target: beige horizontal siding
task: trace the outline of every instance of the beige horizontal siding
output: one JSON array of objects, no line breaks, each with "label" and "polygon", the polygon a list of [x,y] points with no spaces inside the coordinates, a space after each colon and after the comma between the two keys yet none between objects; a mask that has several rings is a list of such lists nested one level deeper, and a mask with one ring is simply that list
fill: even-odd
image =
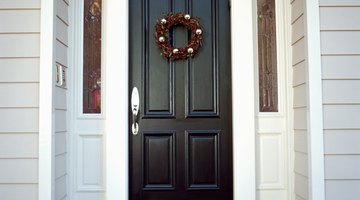
[{"label": "beige horizontal siding", "polygon": [[350,30],[360,30],[360,25],[359,21],[360,17],[360,4],[359,7],[321,7],[320,10],[321,30],[333,30],[337,31]]},{"label": "beige horizontal siding", "polygon": [[40,44],[40,0],[0,0],[0,43],[0,92],[4,98],[0,98],[0,199],[9,200],[38,200],[38,140],[39,122],[38,118],[39,114],[39,66]]},{"label": "beige horizontal siding", "polygon": [[[0,9],[5,10],[17,10],[34,9],[40,9],[40,0],[1,0],[0,3]],[[32,22],[35,23],[37,23],[37,21]]]},{"label": "beige horizontal siding", "polygon": [[27,34],[0,34],[0,46],[3,48],[0,48],[0,58],[13,58],[34,57],[39,57],[40,53],[40,35],[39,33],[29,34],[25,33]]},{"label": "beige horizontal siding", "polygon": [[37,184],[0,184],[0,191],[1,199],[4,200],[38,200],[38,195]]},{"label": "beige horizontal siding", "polygon": [[360,149],[359,145],[360,141],[360,114],[360,97],[359,93],[360,73],[360,50],[359,46],[360,38],[360,26],[359,22],[360,14],[360,1],[356,0],[321,0],[320,4],[322,63],[324,114],[324,140],[325,162],[326,200],[339,200],[337,199],[355,200],[360,199]]},{"label": "beige horizontal siding", "polygon": [[[67,190],[68,180],[67,172],[68,166],[67,139],[68,132],[67,123],[67,88],[60,87],[56,86],[55,89],[55,157],[55,200],[62,200],[68,198],[68,194]],[[56,39],[55,46],[56,58],[55,56],[56,63],[66,67],[66,69],[69,68],[68,57],[69,52],[68,43],[69,34],[68,33],[69,29],[68,6],[68,1],[60,0],[55,0],[56,4],[56,18],[55,16],[56,24],[55,22],[56,30]]]},{"label": "beige horizontal siding", "polygon": [[0,19],[7,19],[5,20],[0,20],[0,33],[17,33],[36,32],[40,32],[40,23],[33,23],[40,20],[40,10],[0,10]]},{"label": "beige horizontal siding", "polygon": [[3,83],[21,83],[25,82],[38,83],[39,81],[39,58],[10,58],[4,59],[0,59],[0,71],[1,69],[0,78],[0,82]]},{"label": "beige horizontal siding", "polygon": [[295,0],[291,2],[291,25],[292,61],[292,67],[293,81],[292,85],[293,89],[293,100],[292,105],[293,109],[294,147],[294,191],[294,195],[297,200],[308,200],[308,176],[307,131],[307,88],[308,88],[306,71],[306,55],[305,44],[306,40],[305,31],[305,20],[306,18],[304,14],[304,0]]},{"label": "beige horizontal siding", "polygon": [[0,94],[7,98],[0,98],[0,107],[10,107],[14,108],[29,107],[38,107],[39,103],[39,84],[37,83],[0,83]]},{"label": "beige horizontal siding", "polygon": [[3,158],[1,159],[0,160],[0,184],[25,183],[37,183],[38,181],[38,160],[36,159],[7,159]]},{"label": "beige horizontal siding", "polygon": [[38,134],[36,133],[1,133],[0,136],[0,158],[37,158],[38,156]]},{"label": "beige horizontal siding", "polygon": [[360,130],[325,130],[324,141],[325,145],[324,150],[326,155],[359,155],[360,153]]},{"label": "beige horizontal siding", "polygon": [[334,6],[338,7],[351,6],[360,6],[360,2],[357,0],[320,0],[320,6]]},{"label": "beige horizontal siding", "polygon": [[360,181],[358,180],[327,180],[326,183],[326,200],[358,200],[360,195]]},{"label": "beige horizontal siding", "polygon": [[344,129],[344,130],[351,129],[360,129],[360,114],[359,116],[360,110],[360,105],[347,105],[342,104],[338,105],[324,105],[323,109],[324,115],[324,129],[328,130],[329,129],[337,129],[335,130]]},{"label": "beige horizontal siding", "polygon": [[327,79],[325,80],[332,79],[330,80],[359,79],[360,81],[360,55],[331,55],[329,56],[322,56],[322,75],[324,80]]}]

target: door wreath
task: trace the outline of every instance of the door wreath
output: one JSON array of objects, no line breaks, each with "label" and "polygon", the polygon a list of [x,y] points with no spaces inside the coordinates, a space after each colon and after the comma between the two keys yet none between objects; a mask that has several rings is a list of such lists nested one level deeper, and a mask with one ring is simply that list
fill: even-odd
[{"label": "door wreath", "polygon": [[[170,13],[170,14],[165,15],[162,19],[158,20],[155,26],[155,35],[157,46],[161,51],[161,55],[172,60],[183,60],[196,55],[199,49],[202,44],[202,38],[203,30],[199,23],[199,19],[195,17],[191,17],[189,14],[179,13],[174,14]],[[191,38],[185,47],[175,48],[169,42],[169,29],[173,26],[177,25],[184,25],[187,29],[191,31]]]}]

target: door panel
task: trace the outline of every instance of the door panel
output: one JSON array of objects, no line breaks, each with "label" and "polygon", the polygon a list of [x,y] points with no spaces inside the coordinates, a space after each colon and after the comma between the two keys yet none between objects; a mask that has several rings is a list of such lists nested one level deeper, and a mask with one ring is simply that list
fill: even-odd
[{"label": "door panel", "polygon": [[[137,135],[130,134],[130,165],[130,199],[143,200],[152,199],[156,200],[183,199],[209,200],[213,199],[225,200],[232,199],[232,154],[231,107],[230,24],[228,0],[131,0],[130,5],[130,92],[134,86],[139,89],[140,99],[140,109],[138,119],[140,129]],[[153,37],[155,22],[165,14],[171,12],[183,12],[200,18],[200,24],[204,28],[203,39],[203,45],[196,56],[187,60],[173,62],[162,57]],[[190,36],[184,27],[177,26],[170,30],[173,45],[177,47],[185,46]],[[132,126],[132,115],[128,124]]]}]

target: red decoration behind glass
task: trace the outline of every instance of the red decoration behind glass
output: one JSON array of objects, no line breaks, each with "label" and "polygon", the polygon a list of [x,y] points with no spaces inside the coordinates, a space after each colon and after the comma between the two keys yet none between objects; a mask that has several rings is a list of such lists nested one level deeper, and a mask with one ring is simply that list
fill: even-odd
[{"label": "red decoration behind glass", "polygon": [[102,3],[101,0],[84,0],[84,25],[83,58],[83,113],[101,113],[101,7]]}]

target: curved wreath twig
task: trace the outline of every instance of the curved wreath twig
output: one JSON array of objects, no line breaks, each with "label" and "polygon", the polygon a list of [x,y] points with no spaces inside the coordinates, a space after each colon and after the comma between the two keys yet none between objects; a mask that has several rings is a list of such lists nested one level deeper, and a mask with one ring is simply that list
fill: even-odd
[{"label": "curved wreath twig", "polygon": [[[155,26],[155,35],[157,46],[162,51],[161,55],[172,60],[186,59],[189,57],[193,57],[198,52],[199,48],[202,44],[202,38],[203,30],[199,23],[199,19],[195,17],[191,17],[189,14],[179,13],[174,14],[170,13],[170,14],[165,15],[162,19],[158,20]],[[178,48],[174,48],[169,42],[169,29],[173,26],[182,25],[191,31],[191,39],[185,47]]]}]

